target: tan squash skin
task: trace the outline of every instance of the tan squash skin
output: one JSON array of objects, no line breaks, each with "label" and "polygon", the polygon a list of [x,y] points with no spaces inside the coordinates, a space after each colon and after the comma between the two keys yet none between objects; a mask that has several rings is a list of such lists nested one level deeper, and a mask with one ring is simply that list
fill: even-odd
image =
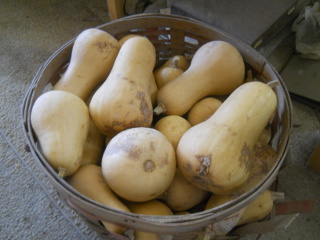
[{"label": "tan squash skin", "polygon": [[184,72],[183,70],[178,68],[175,66],[170,65],[170,66],[165,67],[158,71],[157,72],[155,75],[155,80],[157,85],[159,89],[169,82],[173,80],[179,76]]},{"label": "tan squash skin", "polygon": [[213,115],[216,110],[221,106],[222,102],[218,99],[211,97],[206,97],[193,105],[188,114],[187,119],[192,126],[193,126],[206,120]]},{"label": "tan squash skin", "polygon": [[190,67],[182,74],[178,77],[165,85],[160,90],[159,88],[157,99],[158,105],[154,110],[155,114],[164,113],[168,115],[184,115],[196,102],[205,97],[211,95],[226,95],[230,93],[243,83],[245,75],[245,66],[242,57],[236,48],[227,42],[221,41],[211,41],[199,48],[192,59]]},{"label": "tan squash skin", "polygon": [[263,192],[255,199],[244,208],[244,212],[237,225],[241,225],[247,223],[257,221],[262,219],[266,217],[271,211],[273,207],[274,203],[273,196],[272,198],[272,193],[270,190],[266,190]]},{"label": "tan squash skin", "polygon": [[[126,212],[131,212],[118,198],[112,191],[108,186],[104,180],[102,173],[101,167],[91,164],[79,167],[79,170],[68,179],[68,183],[78,191],[85,196],[97,202],[112,208]],[[109,231],[115,232],[119,234],[122,234],[126,227],[119,226],[111,223],[103,222]]]},{"label": "tan squash skin", "polygon": [[277,98],[274,92],[268,85],[261,82],[251,82],[242,85],[232,93],[209,119],[191,128],[184,134],[179,143],[177,149],[177,158],[178,166],[187,180],[193,184],[205,190],[218,194],[226,194],[231,193],[244,184],[248,179],[250,174],[252,163],[252,154],[253,148],[261,133],[267,124],[271,115],[275,112],[277,104]]},{"label": "tan squash skin", "polygon": [[154,127],[155,129],[159,131],[166,136],[166,138],[170,141],[176,151],[176,149],[178,144],[181,138],[186,131],[190,128],[191,128],[191,124],[184,118],[180,116],[172,115],[168,116],[166,116],[157,121]]},{"label": "tan squash skin", "polygon": [[85,30],[76,38],[72,51],[70,62],[66,71],[58,82],[54,85],[53,89],[66,91],[74,94],[85,100],[90,94],[101,82],[105,80],[111,69],[121,46],[116,39],[106,32],[101,30],[92,28]]},{"label": "tan squash skin", "polygon": [[135,37],[141,37],[141,35],[135,34],[130,34],[128,35],[127,35],[123,37],[119,40],[119,44],[122,46],[124,43],[125,42],[129,39]]},{"label": "tan squash skin", "polygon": [[[158,87],[156,83],[155,77],[153,73],[151,75],[149,90],[149,93],[151,97],[153,107],[154,106],[155,106],[157,101],[157,97]],[[119,40],[119,44],[122,46],[128,39],[135,37],[143,37],[140,35],[134,34],[130,34],[125,36]]]},{"label": "tan squash skin", "polygon": [[173,62],[177,62],[176,67],[184,71],[185,71],[189,68],[190,64],[189,60],[185,56],[181,55],[175,55],[170,58],[162,65],[154,71],[154,74],[157,74],[157,72],[164,68],[169,66],[173,64]]},{"label": "tan squash skin", "polygon": [[54,169],[58,171],[60,176],[63,177],[71,175],[79,168],[82,160],[84,145],[87,137],[89,126],[89,113],[88,108],[84,101],[75,95],[68,92],[55,90],[47,92],[38,97],[34,104],[31,114],[31,123],[34,130],[39,141],[44,157]]},{"label": "tan squash skin", "polygon": [[[141,203],[125,202],[125,203],[133,213],[148,215],[160,215],[164,216],[173,215],[173,214],[169,207],[163,203],[159,201],[155,200],[145,202]],[[160,240],[163,238],[158,237],[157,234],[138,231],[139,230],[135,230],[134,232],[135,240]]]},{"label": "tan squash skin", "polygon": [[197,205],[203,201],[209,196],[209,192],[203,190],[192,185],[184,178],[179,169],[177,169],[175,176],[170,186],[163,195],[158,198],[168,205],[172,211],[184,211],[189,209]]},{"label": "tan squash skin", "polygon": [[154,199],[163,193],[170,185],[174,177],[176,169],[176,161],[175,152],[171,144],[162,133],[152,128],[146,128],[140,127],[125,130],[119,133],[111,139],[104,152],[102,160],[102,168],[104,177],[109,186],[116,194],[129,201],[140,202],[146,201]]},{"label": "tan squash skin", "polygon": [[90,164],[100,165],[105,144],[105,137],[97,128],[91,119],[90,120],[89,129],[86,141],[85,142],[83,153],[83,156],[82,160],[81,165]]},{"label": "tan squash skin", "polygon": [[124,130],[128,128],[139,127],[150,127],[153,117],[152,104],[149,92],[150,79],[156,60],[155,49],[151,42],[146,38],[142,37],[135,37],[127,40],[121,48],[115,62],[111,72],[106,80],[98,89],[93,96],[89,106],[90,114],[94,122],[100,131],[106,135]]}]

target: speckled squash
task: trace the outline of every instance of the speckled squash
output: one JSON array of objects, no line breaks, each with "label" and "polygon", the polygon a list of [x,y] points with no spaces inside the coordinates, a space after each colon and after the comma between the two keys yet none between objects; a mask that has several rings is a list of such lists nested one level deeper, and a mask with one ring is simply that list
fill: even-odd
[{"label": "speckled squash", "polygon": [[91,117],[95,124],[101,132],[107,135],[124,130],[128,128],[139,127],[150,127],[153,117],[153,108],[149,90],[151,76],[156,60],[155,49],[151,42],[146,38],[142,37],[134,37],[127,40],[122,46],[116,59],[112,70],[107,79],[98,89],[93,96],[89,106],[90,113]]},{"label": "speckled squash", "polygon": [[66,71],[61,78],[53,87],[54,90],[63,90],[74,94],[85,100],[98,85],[105,80],[110,72],[120,48],[120,45],[116,39],[105,31],[99,29],[91,28],[85,30],[79,34],[74,43],[72,50],[71,59]]},{"label": "speckled squash", "polygon": [[102,160],[102,165],[103,175],[107,183],[114,192],[121,197],[130,201],[139,202],[148,201],[154,199],[163,193],[170,185],[174,177],[176,169],[176,161],[175,152],[171,144],[162,133],[152,128],[139,127],[125,130],[119,133],[113,137],[105,149]]},{"label": "speckled squash", "polygon": [[188,181],[197,186],[205,190],[218,194],[227,194],[233,192],[247,181],[251,172],[253,148],[266,125],[276,109],[277,103],[277,98],[275,93],[267,84],[257,81],[244,84],[237,88],[224,102],[215,113],[207,120],[189,129],[182,137],[177,148],[177,160],[179,168]]}]

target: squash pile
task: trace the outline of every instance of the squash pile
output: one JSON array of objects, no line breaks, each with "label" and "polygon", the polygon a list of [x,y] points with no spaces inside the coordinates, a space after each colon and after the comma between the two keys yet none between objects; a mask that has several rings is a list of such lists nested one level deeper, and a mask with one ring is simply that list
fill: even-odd
[{"label": "squash pile", "polygon": [[[150,215],[184,214],[211,208],[218,205],[210,203],[216,198],[231,199],[246,192],[258,184],[273,166],[276,159],[276,152],[269,144],[271,136],[268,126],[275,113],[277,105],[277,98],[271,87],[260,81],[246,81],[246,66],[239,51],[229,43],[217,40],[206,43],[199,48],[191,59],[181,55],[173,56],[160,67],[156,68],[156,49],[148,38],[136,35],[130,35],[118,40],[106,32],[99,29],[87,29],[78,36],[73,47],[69,65],[59,81],[54,85],[52,90],[44,93],[34,103],[31,115],[31,123],[44,156],[51,166],[77,190],[82,194],[93,200],[119,210]],[[107,230],[122,234],[125,228],[104,222]],[[144,233],[136,231],[136,240]]]}]

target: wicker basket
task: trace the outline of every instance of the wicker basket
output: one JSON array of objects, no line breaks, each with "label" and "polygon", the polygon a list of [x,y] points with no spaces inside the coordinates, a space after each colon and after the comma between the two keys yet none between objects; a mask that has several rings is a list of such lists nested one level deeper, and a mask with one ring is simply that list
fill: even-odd
[{"label": "wicker basket", "polygon": [[119,211],[100,204],[80,194],[54,171],[41,154],[36,138],[31,126],[30,120],[31,110],[35,100],[55,82],[57,81],[67,65],[69,61],[74,39],[65,44],[52,55],[38,71],[31,84],[24,98],[22,109],[23,127],[28,145],[34,158],[38,163],[41,169],[50,179],[52,183],[60,194],[62,199],[78,212],[96,231],[108,235],[108,239],[128,239],[110,233],[101,225],[100,220],[106,221],[126,226],[130,229],[137,229],[142,231],[153,232],[163,236],[170,236],[170,239],[192,239],[196,236],[200,237],[206,234],[204,229],[208,226],[226,219],[230,214],[234,213],[257,197],[260,193],[269,187],[275,179],[288,151],[289,139],[291,124],[291,113],[292,109],[289,95],[281,78],[268,61],[249,46],[232,36],[210,25],[188,18],[171,15],[151,14],[141,14],[116,20],[98,27],[106,31],[118,39],[128,34],[139,34],[148,37],[156,48],[157,56],[157,63],[160,64],[171,56],[179,54],[184,55],[193,55],[198,48],[207,42],[213,40],[223,40],[232,44],[239,50],[243,57],[247,67],[253,70],[254,75],[258,80],[266,82],[276,80],[280,82],[274,89],[278,98],[277,114],[272,123],[272,143],[277,151],[277,161],[275,165],[263,180],[251,191],[221,206],[208,210],[187,215],[175,216],[153,216],[141,215]]}]

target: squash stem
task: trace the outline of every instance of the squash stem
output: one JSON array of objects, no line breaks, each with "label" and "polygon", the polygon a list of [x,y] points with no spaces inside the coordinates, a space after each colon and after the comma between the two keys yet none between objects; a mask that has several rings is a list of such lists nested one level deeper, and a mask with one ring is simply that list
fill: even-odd
[{"label": "squash stem", "polygon": [[173,60],[170,66],[170,67],[175,68],[179,69],[177,68],[179,68],[178,59],[176,56],[173,58]]},{"label": "squash stem", "polygon": [[62,178],[64,178],[68,170],[64,168],[58,168],[58,175]]},{"label": "squash stem", "polygon": [[164,104],[160,103],[159,103],[157,107],[154,107],[156,108],[152,111],[157,115],[159,115],[166,112],[166,109]]},{"label": "squash stem", "polygon": [[277,80],[273,80],[267,83],[267,85],[271,87],[272,88],[273,88],[279,84],[279,81]]}]

